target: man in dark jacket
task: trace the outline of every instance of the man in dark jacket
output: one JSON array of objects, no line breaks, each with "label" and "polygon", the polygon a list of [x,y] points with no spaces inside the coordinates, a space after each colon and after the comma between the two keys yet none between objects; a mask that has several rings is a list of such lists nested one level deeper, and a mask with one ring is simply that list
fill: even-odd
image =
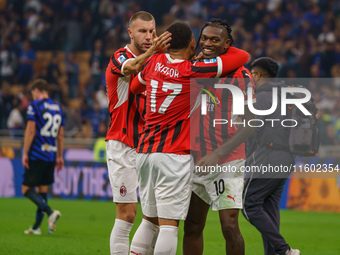
[{"label": "man in dark jacket", "polygon": [[[294,158],[288,148],[289,128],[282,126],[281,121],[286,117],[281,115],[280,93],[275,92],[278,99],[276,110],[272,113],[268,115],[259,115],[255,117],[258,121],[257,127],[251,137],[247,140],[246,147],[246,167],[252,170],[246,173],[243,194],[244,208],[242,212],[245,218],[260,231],[262,235],[265,255],[300,255],[300,250],[292,249],[279,232],[280,218],[279,202],[287,179],[294,164]],[[257,110],[266,110],[272,108],[273,94],[272,89],[275,88],[280,92],[280,87],[284,86],[284,82],[275,82],[279,66],[273,59],[265,57],[255,60],[251,65],[251,72],[256,84]],[[254,172],[255,169],[261,172]]]}]

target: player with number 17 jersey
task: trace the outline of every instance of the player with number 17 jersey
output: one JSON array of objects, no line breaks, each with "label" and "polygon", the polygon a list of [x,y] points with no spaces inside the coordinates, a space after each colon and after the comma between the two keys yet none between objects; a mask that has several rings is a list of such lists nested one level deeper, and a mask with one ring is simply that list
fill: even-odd
[{"label": "player with number 17 jersey", "polygon": [[181,154],[190,154],[190,128],[189,121],[190,111],[194,108],[195,99],[199,95],[201,86],[190,79],[193,78],[213,78],[225,75],[243,64],[247,61],[249,54],[236,48],[230,47],[227,53],[216,58],[192,61],[172,59],[168,53],[162,53],[156,54],[148,59],[138,76],[139,82],[146,85],[147,94],[146,107],[146,111],[144,127],[140,137],[137,149],[137,153],[150,153],[155,152]]},{"label": "player with number 17 jersey", "polygon": [[34,121],[36,124],[36,133],[28,153],[29,159],[35,161],[40,160],[48,162],[55,162],[57,150],[56,139],[58,135],[59,129],[62,126],[64,126],[64,120],[65,122],[64,114],[60,105],[49,98],[32,101],[29,105],[27,112],[27,117],[28,121]]}]

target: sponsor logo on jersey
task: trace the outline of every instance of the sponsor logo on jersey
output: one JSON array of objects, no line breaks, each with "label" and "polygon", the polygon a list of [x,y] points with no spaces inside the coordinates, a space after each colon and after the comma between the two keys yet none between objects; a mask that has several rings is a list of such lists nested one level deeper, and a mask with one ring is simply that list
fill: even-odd
[{"label": "sponsor logo on jersey", "polygon": [[118,60],[120,63],[121,64],[127,59],[122,55],[118,58]]},{"label": "sponsor logo on jersey", "polygon": [[120,188],[120,194],[123,198],[127,193],[127,189],[124,185],[124,183],[122,183],[122,186]]},{"label": "sponsor logo on jersey", "polygon": [[27,114],[30,115],[34,115],[34,113],[32,105],[29,105],[28,107]]},{"label": "sponsor logo on jersey", "polygon": [[53,152],[57,152],[57,148],[58,147],[47,144],[43,144],[41,145],[41,149],[42,151]]},{"label": "sponsor logo on jersey", "polygon": [[204,62],[205,64],[216,63],[217,62],[216,58],[211,58],[213,59],[205,59]]}]

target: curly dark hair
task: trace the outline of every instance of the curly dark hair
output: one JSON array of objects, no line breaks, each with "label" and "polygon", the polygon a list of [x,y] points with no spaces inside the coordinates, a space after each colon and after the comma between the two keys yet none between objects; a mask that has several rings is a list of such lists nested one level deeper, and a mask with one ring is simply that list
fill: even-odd
[{"label": "curly dark hair", "polygon": [[193,37],[193,34],[191,29],[187,23],[183,22],[174,22],[174,23],[170,25],[167,29],[172,35],[171,36],[171,40],[169,50],[173,49],[174,50],[179,50],[187,48],[191,41]]},{"label": "curly dark hair", "polygon": [[200,32],[200,33],[197,44],[196,48],[198,48],[199,42],[202,35],[203,30],[208,26],[212,26],[220,28],[225,29],[226,32],[228,36],[228,39],[230,39],[230,45],[233,45],[234,43],[234,42],[233,38],[231,34],[232,30],[229,24],[226,20],[222,20],[218,18],[212,18],[210,21],[205,23],[202,28]]},{"label": "curly dark hair", "polygon": [[255,68],[253,67],[258,67],[262,69],[268,73],[270,77],[274,78],[277,76],[279,68],[279,66],[275,60],[271,58],[267,57],[262,57],[253,61],[251,65],[251,69]]}]

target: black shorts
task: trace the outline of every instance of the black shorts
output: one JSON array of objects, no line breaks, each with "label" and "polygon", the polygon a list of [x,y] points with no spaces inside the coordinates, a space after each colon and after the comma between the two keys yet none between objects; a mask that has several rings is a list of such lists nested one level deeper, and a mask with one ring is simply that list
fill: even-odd
[{"label": "black shorts", "polygon": [[49,185],[53,183],[54,181],[54,176],[55,162],[37,161],[35,161],[29,160],[29,169],[25,169],[25,171],[23,177],[24,179],[22,184],[30,187],[32,187],[44,185]]}]

